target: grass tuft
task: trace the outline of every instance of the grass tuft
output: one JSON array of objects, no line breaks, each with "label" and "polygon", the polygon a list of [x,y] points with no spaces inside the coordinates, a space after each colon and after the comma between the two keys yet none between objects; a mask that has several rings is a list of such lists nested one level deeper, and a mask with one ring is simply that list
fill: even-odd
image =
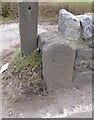
[{"label": "grass tuft", "polygon": [[35,52],[31,54],[33,55],[29,55],[25,57],[23,57],[21,56],[21,52],[19,51],[17,51],[13,59],[11,60],[9,68],[10,67],[11,69],[11,66],[14,66],[16,70],[16,72],[20,73],[21,71],[29,67],[30,68],[31,67],[32,68],[37,65],[40,65],[41,63],[41,54],[37,51],[33,51]]}]

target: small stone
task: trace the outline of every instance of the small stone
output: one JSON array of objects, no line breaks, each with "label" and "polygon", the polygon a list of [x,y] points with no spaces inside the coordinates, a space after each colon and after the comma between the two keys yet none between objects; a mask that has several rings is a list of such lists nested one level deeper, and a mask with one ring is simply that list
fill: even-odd
[{"label": "small stone", "polygon": [[14,103],[18,102],[18,99],[14,99],[13,102]]},{"label": "small stone", "polygon": [[37,78],[37,73],[35,72],[33,72],[32,78],[35,79]]},{"label": "small stone", "polygon": [[85,99],[87,97],[83,96],[82,95],[82,99]]},{"label": "small stone", "polygon": [[8,100],[12,98],[12,94],[10,94],[8,98]]},{"label": "small stone", "polygon": [[32,72],[34,72],[36,70],[37,66],[37,65],[32,68]]},{"label": "small stone", "polygon": [[80,87],[78,86],[74,87],[77,89],[75,90],[79,92],[80,91]]},{"label": "small stone", "polygon": [[12,111],[9,111],[9,116],[13,115]]},{"label": "small stone", "polygon": [[83,59],[81,60],[86,59],[92,59],[93,55],[92,57],[92,49],[90,48],[82,48],[78,49],[77,58],[79,59]]},{"label": "small stone", "polygon": [[3,87],[7,87],[8,83],[7,82],[3,82],[5,83],[1,86]]},{"label": "small stone", "polygon": [[9,84],[6,86],[9,87]]},{"label": "small stone", "polygon": [[19,113],[19,116],[23,116],[23,114],[21,113]]}]

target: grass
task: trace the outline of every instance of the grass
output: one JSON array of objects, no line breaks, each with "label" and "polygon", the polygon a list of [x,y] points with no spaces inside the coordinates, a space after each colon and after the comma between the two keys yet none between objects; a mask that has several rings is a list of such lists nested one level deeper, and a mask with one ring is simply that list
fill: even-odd
[{"label": "grass", "polygon": [[39,17],[40,19],[39,20],[43,22],[48,22],[49,21],[57,23],[58,22],[59,12],[61,9],[65,9],[70,12],[76,15],[82,14],[90,12],[92,12],[92,3],[90,2],[84,2],[86,3],[82,2],[70,2],[72,3],[68,2],[48,2],[46,3],[40,3],[39,8]]},{"label": "grass", "polygon": [[29,95],[31,96],[33,94],[40,95],[38,94],[42,95],[46,95],[47,93],[47,91],[45,81],[44,82],[42,78],[42,74],[41,57],[41,52],[40,54],[37,50],[32,53],[32,54],[25,57],[23,57],[22,58],[21,53],[22,52],[18,51],[17,50],[15,55],[10,62],[8,70],[5,73],[3,77],[3,81],[6,81],[9,85],[9,83],[13,83],[10,86],[11,90],[10,91],[13,96],[15,96],[15,92],[18,99],[18,96],[27,95],[25,96]]},{"label": "grass", "polygon": [[1,23],[4,24],[16,23],[19,22],[18,18],[14,18],[9,16],[5,18],[3,16],[2,19]]},{"label": "grass", "polygon": [[[39,8],[39,21],[47,22],[48,21],[57,21],[58,19],[58,17],[60,9],[62,9],[62,8],[67,10],[72,13],[76,15],[81,14],[87,13],[88,12],[92,12],[92,2],[43,2],[45,3],[41,2],[40,1]],[[13,21],[17,20],[19,16],[18,13],[18,4],[16,3],[11,3],[13,2],[7,3],[8,2],[2,4],[2,20],[3,24],[5,20],[6,23],[8,20],[13,22]]]},{"label": "grass", "polygon": [[42,64],[41,63],[41,54],[37,51],[33,51],[35,52],[31,54],[33,55],[29,55],[25,57],[22,57],[20,51],[17,51],[14,57],[11,61],[10,64],[10,68],[13,66],[15,66],[16,72],[20,73],[20,72],[29,67],[29,68],[33,68],[34,66]]},{"label": "grass", "polygon": [[84,2],[86,3],[82,2],[84,3],[80,2],[71,2],[73,3],[67,2],[63,2],[65,3],[59,2],[52,2],[48,3],[44,4],[46,3],[40,3],[40,14],[45,16],[49,16],[47,17],[52,16],[52,17],[59,14],[60,9],[63,9],[61,8],[68,10],[68,11],[73,13],[74,14],[82,14],[88,12],[92,12],[92,3]]}]

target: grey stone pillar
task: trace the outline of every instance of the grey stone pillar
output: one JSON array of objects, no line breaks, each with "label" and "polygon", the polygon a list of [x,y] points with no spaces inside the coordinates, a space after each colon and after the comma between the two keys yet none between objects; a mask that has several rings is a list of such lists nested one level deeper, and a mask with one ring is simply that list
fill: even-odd
[{"label": "grey stone pillar", "polygon": [[53,42],[43,46],[42,53],[43,70],[43,76],[48,88],[48,91],[56,91],[57,89],[59,90],[66,86],[69,87],[72,85],[73,68],[75,57],[75,50],[71,47],[66,44],[62,41],[60,41],[56,38],[53,38]]},{"label": "grey stone pillar", "polygon": [[23,55],[27,55],[32,53],[37,47],[37,33],[38,17],[38,2],[20,2],[19,5],[19,17],[20,29],[21,45],[21,50]]},{"label": "grey stone pillar", "polygon": [[38,46],[42,52],[42,57],[43,73],[43,78],[47,86],[48,92],[52,92],[52,91],[54,92],[63,88],[64,87],[69,87],[73,85],[72,81],[73,77],[74,69],[74,65],[76,54],[76,46],[75,42],[71,42],[67,40],[65,40],[62,36],[60,32],[52,32],[48,31],[50,32],[46,32],[40,35],[39,36]]}]

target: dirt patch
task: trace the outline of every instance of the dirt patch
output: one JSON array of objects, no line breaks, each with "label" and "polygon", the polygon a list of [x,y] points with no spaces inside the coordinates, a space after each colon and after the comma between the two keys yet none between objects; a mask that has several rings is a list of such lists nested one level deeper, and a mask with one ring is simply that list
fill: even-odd
[{"label": "dirt patch", "polygon": [[40,95],[44,96],[47,95],[47,88],[44,81],[43,82],[42,76],[42,72],[41,57],[41,53],[39,53],[37,52],[30,56],[23,58],[20,56],[16,55],[16,57],[13,57],[8,69],[4,74],[3,72],[2,85],[2,89],[6,89],[6,87],[9,94],[8,96],[9,98],[14,100],[15,101],[20,98],[23,97],[30,96],[35,94],[36,95]]},{"label": "dirt patch", "polygon": [[[92,91],[91,86],[87,86],[87,87],[82,89],[80,88],[67,88],[62,88],[62,90],[58,91],[56,89],[56,93],[47,94],[47,92],[45,89],[41,90],[41,86],[43,88],[47,87],[43,84],[42,83],[37,85],[35,83],[35,86],[33,90],[39,90],[39,91],[34,93],[31,88],[33,87],[31,85],[29,90],[31,90],[32,91],[28,91],[27,87],[22,87],[22,85],[19,83],[23,82],[23,86],[29,84],[28,82],[28,77],[36,76],[39,77],[40,81],[42,80],[41,71],[42,67],[40,63],[40,65],[35,67],[31,68],[25,69],[25,73],[23,70],[21,78],[19,80],[19,74],[18,76],[16,72],[11,73],[13,69],[8,70],[4,73],[2,75],[4,79],[2,79],[2,110],[3,118],[40,118],[44,117],[48,118],[51,117],[55,117],[59,118],[60,116],[58,115],[65,116],[66,114],[66,107],[68,110],[72,110],[72,107],[75,113],[78,105],[82,105],[81,106],[84,110],[83,106],[91,104],[92,102]],[[14,57],[15,52],[19,47],[18,45],[17,49],[15,46],[15,51],[13,46],[12,51],[4,51],[1,56],[2,56],[2,63],[5,64],[5,63],[10,61],[10,59]],[[54,25],[47,25],[47,23],[43,25],[47,30],[53,30],[57,29],[57,25],[55,28]],[[88,113],[84,114],[84,117],[89,117],[89,113],[87,112]],[[75,116],[75,117],[79,117],[80,115],[81,119],[83,117],[80,114]],[[70,115],[70,111],[68,112],[66,117],[69,117]],[[92,115],[92,110],[90,113],[90,118]],[[31,70],[33,69],[34,72],[32,74]],[[39,85],[39,89],[36,89],[38,85]],[[32,80],[37,80],[36,77]],[[23,79],[24,77],[25,75],[27,78]],[[22,90],[22,94],[21,92],[21,88],[23,88]],[[73,113],[74,115],[76,114],[74,113]],[[88,108],[87,106],[85,107]],[[65,108],[65,113],[64,111]],[[15,67],[14,68],[15,70]],[[34,76],[33,74],[34,73]],[[38,74],[35,74],[36,73]],[[82,112],[83,114],[83,111]]]},{"label": "dirt patch", "polygon": [[11,50],[4,50],[0,55],[0,59],[1,57],[2,64],[4,64],[10,61],[10,60],[13,56],[15,54],[16,50],[20,48],[20,45],[19,44],[12,47],[14,48]]}]

